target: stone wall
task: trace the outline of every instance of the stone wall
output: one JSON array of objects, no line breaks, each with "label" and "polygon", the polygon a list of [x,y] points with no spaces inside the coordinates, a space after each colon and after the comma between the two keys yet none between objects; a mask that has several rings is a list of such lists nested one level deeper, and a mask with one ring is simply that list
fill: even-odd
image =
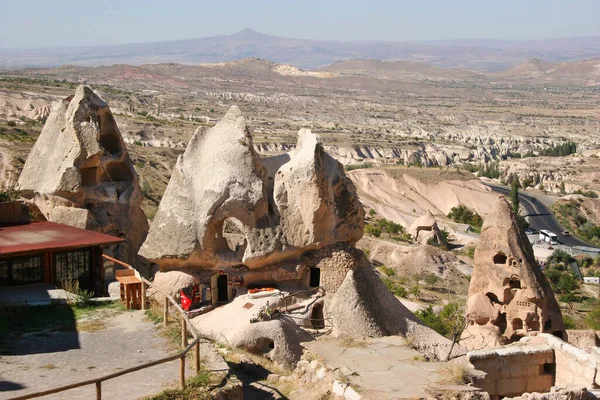
[{"label": "stone wall", "polygon": [[548,392],[554,384],[554,378],[555,358],[553,349],[547,345],[539,345],[535,346],[509,346],[486,350],[471,351],[467,355],[467,360],[477,369],[485,372],[487,376],[480,382],[475,382],[476,386],[489,393],[492,398],[518,396],[526,392]]},{"label": "stone wall", "polygon": [[348,271],[356,269],[357,261],[356,250],[350,245],[346,243],[339,243],[334,245],[325,247],[317,250],[308,252],[302,257],[302,261],[309,267],[314,267],[319,268],[321,273],[320,284],[328,294],[332,294],[336,292],[346,277]]},{"label": "stone wall", "polygon": [[600,388],[600,360],[592,353],[588,353],[549,334],[540,334],[539,336],[547,341],[550,347],[554,350],[556,363],[556,386],[582,386],[591,389],[596,389]]}]

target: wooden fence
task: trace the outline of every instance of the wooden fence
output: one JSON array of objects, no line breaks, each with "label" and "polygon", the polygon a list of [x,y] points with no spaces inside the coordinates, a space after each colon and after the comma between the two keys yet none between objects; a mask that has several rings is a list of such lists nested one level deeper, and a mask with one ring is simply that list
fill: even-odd
[{"label": "wooden fence", "polygon": [[[144,310],[146,306],[146,285],[153,288],[165,296],[165,300],[163,312],[163,323],[165,327],[168,325],[169,302],[180,315],[181,321],[181,343],[182,351],[174,355],[126,369],[110,374],[79,382],[12,398],[12,400],[19,400],[30,399],[58,393],[68,390],[89,385],[95,385],[96,391],[96,400],[102,400],[102,383],[109,380],[138,371],[158,365],[179,359],[179,389],[185,388],[185,364],[187,355],[189,351],[194,350],[194,365],[196,373],[199,373],[200,367],[200,342],[201,338],[193,327],[186,314],[171,296],[157,288],[149,281],[142,276],[132,266],[111,257],[103,255],[103,258],[125,267],[133,270],[142,283],[142,309]],[[188,329],[194,339],[188,343]]]}]

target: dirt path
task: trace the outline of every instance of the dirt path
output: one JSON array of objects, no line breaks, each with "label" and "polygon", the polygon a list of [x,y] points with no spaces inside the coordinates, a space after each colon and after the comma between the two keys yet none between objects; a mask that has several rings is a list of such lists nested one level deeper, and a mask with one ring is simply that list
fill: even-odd
[{"label": "dirt path", "polygon": [[[146,320],[141,311],[124,311],[105,315],[99,330],[94,332],[79,332],[76,336],[71,332],[58,332],[25,337],[13,346],[19,350],[19,355],[0,356],[0,399],[5,399],[89,379],[114,372],[169,355],[169,341],[158,333],[154,324]],[[178,360],[106,381],[102,386],[103,398],[124,400],[135,399],[160,392],[167,385],[176,383],[179,369]],[[95,398],[95,387],[92,385],[45,397],[43,399],[80,399]],[[193,376],[188,364],[187,376]]]}]

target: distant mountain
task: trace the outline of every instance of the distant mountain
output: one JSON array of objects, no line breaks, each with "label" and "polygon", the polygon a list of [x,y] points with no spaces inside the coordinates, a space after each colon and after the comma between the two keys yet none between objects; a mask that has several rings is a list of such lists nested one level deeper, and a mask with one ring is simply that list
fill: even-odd
[{"label": "distant mountain", "polygon": [[492,71],[506,70],[534,57],[553,62],[573,61],[600,57],[600,37],[556,39],[529,41],[478,40],[457,40],[413,42],[357,41],[353,42],[291,39],[264,34],[249,29],[245,29],[232,35],[222,35],[204,38],[148,43],[81,47],[71,47],[28,49],[0,49],[0,68],[49,67],[69,64],[87,66],[122,64],[138,65],[153,63],[169,63],[192,64],[225,62],[252,57],[257,57],[282,64],[287,64],[306,69],[320,68],[342,60],[359,59],[398,60],[423,63],[439,67]]},{"label": "distant mountain", "polygon": [[516,78],[550,82],[575,83],[591,86],[600,84],[600,58],[588,60],[567,62],[555,63],[534,59],[529,60],[524,63],[503,72],[496,74],[500,76],[507,78]]}]

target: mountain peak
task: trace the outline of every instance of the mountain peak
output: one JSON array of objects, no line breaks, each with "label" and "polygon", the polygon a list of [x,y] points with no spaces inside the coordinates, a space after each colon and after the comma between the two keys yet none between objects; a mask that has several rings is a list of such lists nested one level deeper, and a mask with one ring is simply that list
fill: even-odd
[{"label": "mountain peak", "polygon": [[269,36],[265,34],[254,30],[249,28],[245,28],[231,35],[231,36],[248,38],[249,37],[260,37]]}]

